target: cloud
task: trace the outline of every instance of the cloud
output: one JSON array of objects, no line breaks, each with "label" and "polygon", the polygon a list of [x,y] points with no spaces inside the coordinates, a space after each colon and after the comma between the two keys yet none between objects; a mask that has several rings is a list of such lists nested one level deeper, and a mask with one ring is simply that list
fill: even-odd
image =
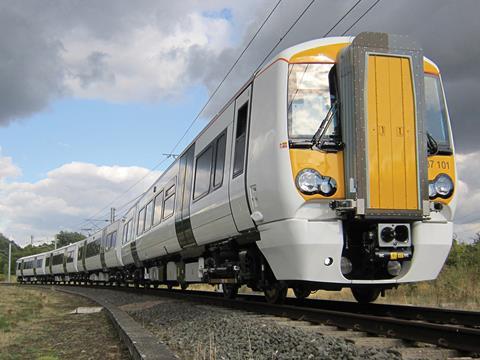
[{"label": "cloud", "polygon": [[[0,61],[0,125],[5,125],[14,120],[27,117],[46,108],[54,100],[64,96],[122,102],[152,102],[179,95],[184,89],[195,84],[189,67],[198,47],[208,59],[215,59],[222,50],[233,45],[234,37],[242,33],[233,19],[242,22],[242,26],[249,23],[245,7],[252,11],[263,6],[252,0],[245,0],[241,5],[233,3],[225,8],[226,2],[209,0],[200,2],[192,0],[177,2],[150,0],[134,1],[94,0],[66,2],[55,0],[40,3],[7,0],[0,3],[0,46],[2,50]],[[196,79],[200,81],[203,77],[196,75]]]},{"label": "cloud", "polygon": [[7,124],[11,121],[31,115],[47,107],[49,103],[63,93],[63,80],[64,68],[60,54],[62,47],[60,42],[45,35],[43,30],[33,24],[26,18],[12,10],[3,2],[0,6],[0,46],[2,54],[0,58],[0,124]]},{"label": "cloud", "polygon": [[456,158],[457,162],[457,169],[459,181],[457,195],[459,196],[457,209],[455,217],[455,231],[459,239],[464,240],[470,240],[476,233],[480,233],[480,214],[479,210],[480,198],[480,151],[467,154],[457,154]]},{"label": "cloud", "polygon": [[2,182],[7,178],[13,178],[21,175],[21,171],[12,161],[12,157],[0,156],[0,182]]},{"label": "cloud", "polygon": [[121,41],[97,38],[88,33],[80,35],[76,34],[65,40],[68,47],[63,57],[68,73],[65,83],[74,96],[84,98],[98,98],[114,102],[155,101],[177,95],[187,86],[191,84],[187,71],[188,60],[191,56],[190,49],[200,47],[213,58],[217,56],[218,51],[228,45],[231,27],[226,19],[218,19],[191,13],[183,22],[176,25],[166,34],[156,26],[148,24],[125,34]]},{"label": "cloud", "polygon": [[[97,213],[96,218],[108,219],[109,208],[97,215],[100,209],[117,197],[123,195],[112,206],[119,207],[139,194],[159,176],[159,172],[149,173],[148,169],[137,167],[107,166],[98,166],[93,164],[77,162],[72,162],[50,171],[45,178],[33,183],[23,182],[0,183],[0,231],[6,235],[14,237],[17,243],[26,245],[32,233],[39,240],[50,238],[62,229],[77,231],[79,227],[94,228],[95,224],[102,226],[102,222],[84,222],[83,220]],[[127,193],[123,192],[146,174],[145,179]],[[124,207],[119,212],[126,211],[129,207]]]}]

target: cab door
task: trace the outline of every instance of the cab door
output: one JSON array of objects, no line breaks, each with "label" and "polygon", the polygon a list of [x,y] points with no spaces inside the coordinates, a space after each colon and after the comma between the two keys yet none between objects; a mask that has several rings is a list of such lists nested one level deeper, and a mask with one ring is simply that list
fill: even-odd
[{"label": "cab door", "polygon": [[234,131],[232,145],[232,155],[231,159],[232,163],[230,177],[229,195],[233,217],[237,230],[240,232],[253,228],[255,226],[253,221],[250,216],[251,214],[248,202],[245,181],[247,168],[248,141],[251,99],[251,85],[235,100]]}]

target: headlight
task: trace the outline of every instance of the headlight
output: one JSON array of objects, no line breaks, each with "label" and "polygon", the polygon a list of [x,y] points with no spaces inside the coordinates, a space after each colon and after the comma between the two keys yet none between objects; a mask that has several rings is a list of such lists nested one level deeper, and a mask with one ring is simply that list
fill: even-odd
[{"label": "headlight", "polygon": [[303,193],[307,195],[320,194],[325,196],[329,196],[333,195],[336,191],[337,187],[336,181],[331,177],[323,176],[317,171],[313,169],[308,168],[302,170],[297,174],[296,181],[297,188]]},{"label": "headlight", "polygon": [[337,186],[336,182],[333,178],[329,177],[322,177],[322,182],[320,186],[320,193],[321,193],[326,196],[330,196],[333,195],[336,191]]},{"label": "headlight", "polygon": [[446,198],[450,197],[452,195],[454,187],[452,179],[446,174],[439,174],[434,180],[429,183],[429,196],[431,200],[437,197]]},{"label": "headlight", "polygon": [[302,193],[310,195],[314,194],[319,192],[322,181],[322,177],[316,170],[312,169],[302,169],[298,174],[296,178],[296,183],[298,188]]}]

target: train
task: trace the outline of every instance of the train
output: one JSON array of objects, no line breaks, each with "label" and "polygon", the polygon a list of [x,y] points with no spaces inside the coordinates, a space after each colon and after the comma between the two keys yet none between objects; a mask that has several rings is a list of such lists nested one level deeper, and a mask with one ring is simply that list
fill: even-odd
[{"label": "train", "polygon": [[121,218],[83,240],[55,250],[19,259],[16,264],[17,280],[22,282],[129,285],[155,287],[162,286],[186,288],[195,283],[220,284],[226,297],[234,298],[242,285],[263,293],[269,303],[281,303],[291,288],[296,297],[303,298],[318,290],[336,291],[349,287],[356,301],[368,303],[403,284],[432,280],[438,276],[451,248],[457,184],[452,131],[439,68],[410,37],[385,33],[363,32],[354,37],[328,37],[297,44],[278,53],[246,82],[174,161]]}]

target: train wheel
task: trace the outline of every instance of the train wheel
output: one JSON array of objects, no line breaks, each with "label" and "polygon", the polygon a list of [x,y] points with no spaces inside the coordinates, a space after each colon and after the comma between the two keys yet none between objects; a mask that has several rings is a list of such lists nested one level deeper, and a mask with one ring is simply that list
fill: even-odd
[{"label": "train wheel", "polygon": [[225,298],[233,299],[236,298],[237,294],[238,294],[239,286],[235,284],[222,284],[222,290]]},{"label": "train wheel", "polygon": [[294,287],[293,290],[294,294],[297,299],[304,299],[308,297],[311,293],[311,291],[310,289],[303,286],[296,286],[298,287]]},{"label": "train wheel", "polygon": [[182,283],[180,284],[181,290],[186,290],[188,288],[189,284],[187,283]]},{"label": "train wheel", "polygon": [[280,282],[276,282],[271,284],[264,288],[264,294],[266,299],[268,303],[275,304],[282,304],[285,300],[287,294],[288,288],[284,283]]},{"label": "train wheel", "polygon": [[373,287],[352,287],[351,290],[352,294],[356,300],[360,303],[368,303],[373,302],[377,299],[381,292],[379,288]]},{"label": "train wheel", "polygon": [[167,288],[168,290],[172,290],[173,289],[173,285],[171,284],[167,284]]}]

